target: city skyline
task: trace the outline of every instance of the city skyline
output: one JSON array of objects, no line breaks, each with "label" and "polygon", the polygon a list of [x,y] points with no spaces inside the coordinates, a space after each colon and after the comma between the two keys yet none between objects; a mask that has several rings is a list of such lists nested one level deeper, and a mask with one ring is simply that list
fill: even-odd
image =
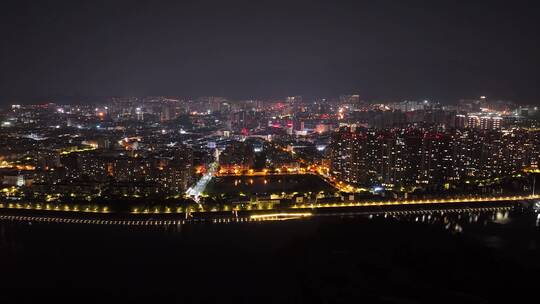
[{"label": "city skyline", "polygon": [[[43,288],[53,288],[51,302],[66,301],[176,303],[522,303],[536,296],[540,263],[540,23],[540,2],[529,0],[335,0],[229,0],[1,0],[0,5],[0,265],[0,303],[16,303],[36,297],[37,303],[47,301]],[[6,288],[14,288],[15,300],[4,300]]]},{"label": "city skyline", "polygon": [[25,105],[29,106],[34,105],[52,104],[63,105],[95,105],[106,104],[113,100],[131,99],[142,103],[154,100],[165,99],[169,99],[172,101],[178,101],[194,103],[205,102],[210,98],[220,99],[235,103],[250,102],[256,102],[272,103],[281,102],[286,103],[295,98],[300,99],[300,103],[304,104],[325,102],[332,103],[338,103],[344,98],[354,97],[357,102],[368,104],[421,103],[426,102],[439,104],[443,106],[450,106],[473,100],[482,100],[500,103],[506,103],[518,106],[539,106],[534,102],[529,102],[519,101],[492,96],[479,95],[477,96],[462,96],[452,100],[442,100],[424,96],[420,98],[395,98],[377,99],[379,98],[370,99],[356,91],[351,92],[346,92],[334,95],[326,95],[322,96],[291,94],[286,95],[265,97],[257,96],[251,96],[243,98],[238,98],[222,95],[209,95],[209,94],[197,96],[179,95],[125,95],[97,96],[50,96],[46,98],[12,99],[6,99],[4,104],[0,104],[0,109],[8,109],[15,105]]}]

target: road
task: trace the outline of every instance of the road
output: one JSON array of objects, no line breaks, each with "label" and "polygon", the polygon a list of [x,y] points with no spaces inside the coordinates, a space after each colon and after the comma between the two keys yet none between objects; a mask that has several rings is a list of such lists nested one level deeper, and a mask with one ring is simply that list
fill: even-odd
[{"label": "road", "polygon": [[[533,201],[540,200],[540,195],[526,195],[522,196],[492,197],[469,197],[421,200],[383,201],[359,201],[328,203],[302,204],[296,204],[288,208],[292,212],[297,212],[302,209],[311,211],[336,208],[344,210],[366,207],[420,206],[466,204],[468,205],[477,203],[481,204],[528,201]],[[27,215],[33,212],[55,213],[106,214],[139,214],[143,215],[160,214],[184,214],[186,210],[180,207],[173,209],[166,207],[156,207],[152,209],[148,209],[140,210],[136,208],[128,212],[110,210],[108,206],[100,207],[71,206],[68,204],[52,206],[48,204],[32,203],[8,203],[0,202],[0,215],[2,215],[2,210],[9,211],[16,211],[21,215]],[[192,210],[187,212],[194,212],[202,214],[215,214],[221,212],[226,212],[230,213],[230,210]],[[284,211],[280,208],[275,209],[245,208],[240,208],[235,211],[261,211],[270,212],[273,210],[279,210]]]},{"label": "road", "polygon": [[187,195],[193,198],[196,202],[200,202],[200,197],[203,192],[208,184],[214,176],[216,174],[218,166],[219,166],[217,162],[213,162],[209,167],[209,168],[208,172],[203,175],[195,185],[189,188],[186,192]]},{"label": "road", "polygon": [[463,203],[480,203],[501,202],[522,201],[535,200],[540,199],[540,195],[525,195],[523,196],[518,196],[492,197],[488,196],[484,197],[473,197],[451,198],[432,199],[420,200],[408,200],[386,201],[369,201],[357,202],[353,201],[349,202],[331,203],[326,203],[322,204],[318,203],[314,204],[297,204],[292,206],[293,209],[318,208],[336,208],[359,207],[368,207],[395,206],[418,205],[456,204]]}]

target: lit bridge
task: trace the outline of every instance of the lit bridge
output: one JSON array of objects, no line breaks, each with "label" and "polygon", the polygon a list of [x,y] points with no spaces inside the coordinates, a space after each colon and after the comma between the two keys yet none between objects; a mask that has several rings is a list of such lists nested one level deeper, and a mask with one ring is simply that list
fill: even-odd
[{"label": "lit bridge", "polygon": [[378,214],[395,215],[423,214],[437,212],[449,213],[462,212],[503,211],[511,209],[515,202],[525,202],[540,199],[540,195],[528,195],[526,196],[492,197],[472,197],[426,200],[355,202],[346,202],[323,204],[298,204],[285,208],[261,209],[263,208],[253,209],[214,210],[200,211],[157,209],[144,213],[138,212],[115,212],[106,207],[90,209],[58,208],[45,209],[27,204],[6,204],[0,203],[0,220],[30,222],[104,225],[137,226],[157,226],[180,225],[190,223],[229,223],[286,220],[317,216],[360,215]]},{"label": "lit bridge", "polygon": [[407,215],[454,214],[481,212],[506,212],[511,210],[513,206],[504,206],[490,207],[486,206],[484,207],[476,207],[433,209],[407,210],[365,211],[351,211],[314,213],[308,212],[274,212],[268,213],[246,214],[237,216],[230,213],[226,216],[210,218],[205,217],[205,213],[201,213],[198,217],[194,217],[186,219],[138,219],[136,217],[127,219],[110,219],[91,217],[78,217],[74,214],[68,215],[20,215],[16,214],[10,215],[0,215],[0,221],[39,223],[74,224],[89,225],[135,226],[133,227],[156,226],[178,226],[186,224],[208,223],[215,224],[241,223],[290,220],[315,217],[321,217],[363,215],[370,215],[399,216]]}]

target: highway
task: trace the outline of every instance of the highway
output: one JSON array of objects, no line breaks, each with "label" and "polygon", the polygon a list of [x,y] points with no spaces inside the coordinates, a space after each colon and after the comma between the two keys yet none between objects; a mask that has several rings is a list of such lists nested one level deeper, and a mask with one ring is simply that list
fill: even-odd
[{"label": "highway", "polygon": [[199,202],[201,194],[203,193],[206,187],[216,173],[217,171],[218,166],[219,166],[217,162],[213,162],[209,167],[209,168],[208,172],[203,175],[197,182],[194,186],[190,187],[186,192],[187,195],[191,197],[197,202]]}]

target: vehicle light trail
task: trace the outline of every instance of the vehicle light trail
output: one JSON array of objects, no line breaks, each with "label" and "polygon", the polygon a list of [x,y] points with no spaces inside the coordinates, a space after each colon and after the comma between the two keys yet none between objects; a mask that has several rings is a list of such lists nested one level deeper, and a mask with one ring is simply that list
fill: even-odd
[{"label": "vehicle light trail", "polygon": [[312,213],[275,213],[273,214],[265,214],[251,215],[250,218],[253,219],[288,219],[306,217],[312,216]]},{"label": "vehicle light trail", "polygon": [[196,202],[199,202],[201,194],[203,193],[206,187],[216,173],[217,171],[218,165],[216,161],[209,166],[209,171],[203,175],[195,185],[189,188],[186,192],[187,195],[193,197]]}]

